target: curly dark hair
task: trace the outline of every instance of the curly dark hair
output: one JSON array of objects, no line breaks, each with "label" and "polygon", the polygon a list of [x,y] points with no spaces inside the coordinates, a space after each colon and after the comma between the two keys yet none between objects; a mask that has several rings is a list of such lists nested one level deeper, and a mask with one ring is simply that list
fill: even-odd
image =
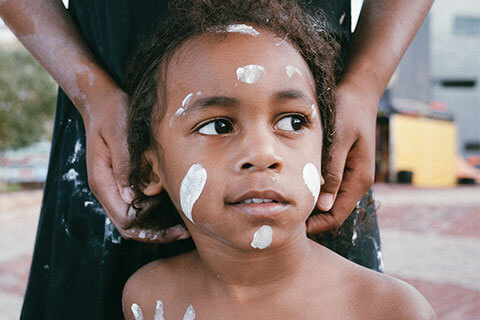
[{"label": "curly dark hair", "polygon": [[[128,142],[131,169],[129,180],[137,195],[133,204],[138,211],[139,203],[147,198],[141,191],[150,177],[151,167],[144,157],[146,150],[155,146],[154,131],[155,124],[164,114],[166,107],[166,100],[164,93],[166,67],[173,54],[189,39],[211,32],[225,31],[226,27],[233,24],[247,24],[267,30],[293,45],[307,63],[315,81],[316,96],[323,129],[322,174],[325,174],[325,166],[330,160],[329,150],[333,140],[335,116],[335,97],[336,65],[339,48],[322,12],[311,9],[307,13],[305,5],[293,0],[174,0],[169,3],[170,17],[161,23],[152,36],[142,43],[127,67],[127,85],[126,90],[130,97],[128,127]],[[159,230],[182,222],[167,194],[163,191],[163,203],[154,215]]]}]

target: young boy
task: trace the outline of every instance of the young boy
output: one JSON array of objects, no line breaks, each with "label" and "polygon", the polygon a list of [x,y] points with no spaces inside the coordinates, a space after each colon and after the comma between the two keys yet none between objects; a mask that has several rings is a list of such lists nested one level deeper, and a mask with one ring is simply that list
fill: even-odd
[{"label": "young boy", "polygon": [[135,273],[126,284],[123,297],[125,318],[131,319],[283,319],[434,319],[435,315],[428,303],[415,289],[403,282],[356,265],[307,238],[305,221],[316,206],[333,133],[335,49],[323,19],[306,15],[293,1],[223,1],[213,6],[213,1],[174,1],[171,18],[135,57],[131,70],[129,89],[131,100],[129,137],[132,171],[130,179],[140,198],[162,194],[175,210],[166,209],[158,218],[165,226],[174,222],[179,212],[195,243],[196,250],[173,258],[152,262]]}]

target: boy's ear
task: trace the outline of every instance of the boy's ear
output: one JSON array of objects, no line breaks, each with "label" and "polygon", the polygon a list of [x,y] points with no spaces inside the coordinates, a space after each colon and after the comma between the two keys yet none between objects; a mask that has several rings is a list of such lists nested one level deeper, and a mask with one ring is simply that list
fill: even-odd
[{"label": "boy's ear", "polygon": [[162,176],[159,163],[158,158],[154,149],[151,148],[144,153],[144,159],[146,163],[146,168],[150,167],[150,173],[148,179],[148,181],[144,181],[145,188],[141,191],[147,196],[153,196],[157,195],[161,193],[163,189],[163,185]]}]

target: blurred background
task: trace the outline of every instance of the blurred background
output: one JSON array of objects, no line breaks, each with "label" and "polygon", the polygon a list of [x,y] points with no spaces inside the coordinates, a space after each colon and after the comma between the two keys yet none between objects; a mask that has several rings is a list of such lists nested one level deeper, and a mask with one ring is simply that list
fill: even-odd
[{"label": "blurred background", "polygon": [[[402,60],[379,106],[377,125],[376,182],[374,188],[377,202],[385,271],[412,284],[430,301],[440,319],[480,319],[480,2],[476,0],[449,1],[437,0],[424,24]],[[44,70],[23,48],[0,19],[0,311],[0,319],[18,319],[29,271],[42,197],[42,189],[47,170],[57,86]],[[361,0],[352,2],[353,26],[361,6]]]}]

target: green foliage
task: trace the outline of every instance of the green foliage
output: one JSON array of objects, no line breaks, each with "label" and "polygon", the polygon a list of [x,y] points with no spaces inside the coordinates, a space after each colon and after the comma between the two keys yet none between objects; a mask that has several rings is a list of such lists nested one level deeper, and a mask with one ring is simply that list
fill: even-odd
[{"label": "green foliage", "polygon": [[53,80],[35,59],[23,48],[8,51],[0,48],[0,151],[11,148],[17,148],[27,146],[44,138],[48,138],[47,124],[52,122],[55,107],[57,86]]}]

